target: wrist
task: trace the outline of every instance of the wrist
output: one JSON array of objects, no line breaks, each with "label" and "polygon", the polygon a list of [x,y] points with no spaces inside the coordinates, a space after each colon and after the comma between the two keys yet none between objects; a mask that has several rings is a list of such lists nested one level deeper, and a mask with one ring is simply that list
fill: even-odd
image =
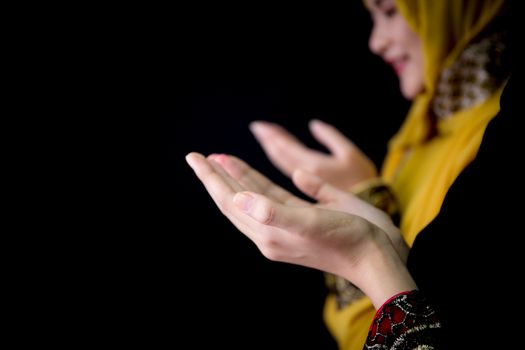
[{"label": "wrist", "polygon": [[361,260],[354,274],[356,284],[371,300],[377,310],[387,300],[394,295],[405,291],[418,289],[406,266],[404,261],[399,255],[391,242],[382,231],[378,231],[371,236],[370,245],[365,256]]},{"label": "wrist", "polygon": [[361,199],[386,213],[395,225],[399,225],[400,217],[399,205],[393,192],[389,185],[380,178],[373,178],[358,184],[353,187],[351,192]]},{"label": "wrist", "polygon": [[384,185],[384,182],[381,177],[376,176],[361,180],[354,184],[349,188],[349,191],[355,194],[360,194],[358,193],[364,192],[371,188],[379,186]]},{"label": "wrist", "polygon": [[[390,239],[395,250],[401,259],[404,265],[406,265],[410,248],[409,247],[401,233],[398,228],[394,226],[393,228],[392,226],[391,234],[388,234],[389,239]],[[392,234],[395,232],[397,234]]]}]

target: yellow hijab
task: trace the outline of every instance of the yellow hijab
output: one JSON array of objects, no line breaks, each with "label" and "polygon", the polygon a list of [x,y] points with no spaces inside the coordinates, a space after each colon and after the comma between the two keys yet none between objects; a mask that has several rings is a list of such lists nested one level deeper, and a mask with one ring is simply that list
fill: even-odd
[{"label": "yellow hijab", "polygon": [[[384,180],[390,184],[399,201],[401,212],[400,228],[407,243],[411,246],[417,235],[438,213],[446,193],[453,182],[459,174],[476,155],[487,124],[499,112],[499,99],[502,88],[483,102],[460,111],[446,119],[437,121],[437,135],[428,140],[431,125],[428,112],[440,72],[454,62],[468,44],[501,11],[505,0],[397,0],[397,8],[423,42],[425,91],[416,98],[402,127],[390,142],[388,151],[381,174]],[[338,311],[335,295],[330,295],[327,299],[324,313],[326,324],[337,341],[341,350],[362,350],[375,311],[369,299],[364,297],[354,302],[343,309]]]},{"label": "yellow hijab", "polygon": [[382,174],[383,179],[390,183],[400,203],[402,216],[400,227],[408,244],[412,245],[416,236],[438,213],[447,190],[458,175],[476,155],[486,124],[498,113],[501,89],[482,103],[457,112],[448,118],[437,122],[438,137],[433,138],[431,142],[426,141],[430,126],[428,112],[440,72],[453,63],[473,38],[480,33],[501,10],[505,0],[441,0],[437,1],[419,0],[397,0],[397,6],[399,11],[422,40],[423,46],[425,91],[414,100],[406,120],[399,131],[389,143],[389,149],[383,165]]}]

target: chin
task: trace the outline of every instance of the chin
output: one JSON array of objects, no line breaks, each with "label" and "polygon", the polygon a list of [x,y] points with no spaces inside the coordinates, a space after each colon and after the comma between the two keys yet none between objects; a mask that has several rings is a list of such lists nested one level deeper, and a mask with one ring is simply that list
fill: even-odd
[{"label": "chin", "polygon": [[421,84],[415,84],[411,82],[406,82],[400,81],[400,87],[401,93],[405,99],[409,100],[413,100],[417,95],[423,91],[423,85]]},{"label": "chin", "polygon": [[401,93],[404,98],[408,100],[412,100],[415,98],[416,94],[413,93],[412,90],[405,88],[401,85],[400,87]]}]

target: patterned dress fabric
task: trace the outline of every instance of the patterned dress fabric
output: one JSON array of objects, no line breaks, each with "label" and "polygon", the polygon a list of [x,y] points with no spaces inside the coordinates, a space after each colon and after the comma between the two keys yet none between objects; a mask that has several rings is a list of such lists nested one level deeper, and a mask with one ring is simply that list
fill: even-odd
[{"label": "patterned dress fabric", "polygon": [[388,300],[377,312],[370,329],[364,350],[377,350],[382,349],[395,350],[438,349],[437,345],[440,338],[441,328],[441,324],[436,313],[423,296],[416,290],[408,292],[400,293]]}]

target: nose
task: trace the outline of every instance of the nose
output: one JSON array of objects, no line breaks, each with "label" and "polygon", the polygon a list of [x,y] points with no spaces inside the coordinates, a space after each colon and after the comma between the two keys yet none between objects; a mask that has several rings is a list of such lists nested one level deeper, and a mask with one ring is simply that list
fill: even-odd
[{"label": "nose", "polygon": [[370,50],[375,54],[381,56],[385,52],[389,42],[389,36],[388,31],[385,30],[385,26],[378,22],[374,22],[370,35],[368,43]]}]

